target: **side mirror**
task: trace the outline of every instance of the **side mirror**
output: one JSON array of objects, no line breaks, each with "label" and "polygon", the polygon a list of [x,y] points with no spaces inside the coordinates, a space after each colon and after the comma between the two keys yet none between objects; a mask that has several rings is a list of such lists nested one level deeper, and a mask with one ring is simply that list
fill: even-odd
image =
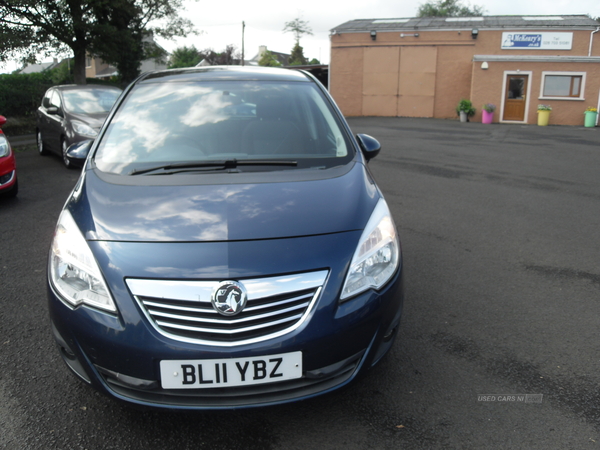
[{"label": "side mirror", "polygon": [[5,124],[7,121],[7,119],[3,116],[0,115],[0,128],[2,128]]},{"label": "side mirror", "polygon": [[368,135],[364,134],[357,134],[356,138],[362,151],[365,158],[366,158],[367,162],[376,156],[377,156],[381,149],[381,144],[374,138]]},{"label": "side mirror", "polygon": [[92,140],[86,140],[70,145],[67,150],[66,155],[69,161],[74,167],[81,168],[84,166],[87,156],[89,152],[94,141]]},{"label": "side mirror", "polygon": [[55,106],[51,106],[47,108],[47,113],[51,115],[59,115],[60,113],[59,108]]}]

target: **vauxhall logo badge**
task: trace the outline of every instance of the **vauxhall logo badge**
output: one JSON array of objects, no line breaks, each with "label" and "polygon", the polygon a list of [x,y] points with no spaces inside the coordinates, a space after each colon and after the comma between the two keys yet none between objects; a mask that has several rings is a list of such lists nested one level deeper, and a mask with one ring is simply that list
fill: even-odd
[{"label": "vauxhall logo badge", "polygon": [[211,297],[211,301],[214,309],[219,313],[226,316],[232,316],[241,312],[247,303],[247,294],[246,290],[242,284],[234,281],[222,281],[215,289]]}]

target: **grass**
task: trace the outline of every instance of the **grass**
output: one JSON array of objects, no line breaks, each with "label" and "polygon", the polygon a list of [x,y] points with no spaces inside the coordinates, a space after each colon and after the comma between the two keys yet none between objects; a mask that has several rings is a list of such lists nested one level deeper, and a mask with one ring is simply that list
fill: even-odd
[{"label": "grass", "polygon": [[29,145],[28,145],[12,147],[14,152],[17,153],[23,153],[29,151],[35,151],[37,150],[37,146],[35,144],[31,144]]}]

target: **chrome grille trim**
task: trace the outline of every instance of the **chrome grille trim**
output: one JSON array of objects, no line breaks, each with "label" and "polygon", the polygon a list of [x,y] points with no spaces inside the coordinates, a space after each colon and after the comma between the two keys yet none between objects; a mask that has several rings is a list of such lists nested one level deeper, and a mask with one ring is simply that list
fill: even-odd
[{"label": "chrome grille trim", "polygon": [[[258,329],[263,328],[261,325],[257,325],[233,331],[213,329],[207,328],[194,327],[179,325],[175,325],[165,322],[157,321],[158,324],[164,326],[177,329],[194,331],[209,332],[221,334],[225,334],[240,333],[254,330]],[[282,319],[278,321],[270,322],[269,325],[276,325],[289,322],[296,319],[299,319],[303,315],[297,315],[286,319]]]},{"label": "chrome grille trim", "polygon": [[[274,316],[293,311],[308,306],[309,302],[282,310],[280,310],[270,313],[247,317],[246,318],[225,320],[221,319],[205,319],[196,317],[182,316],[167,313],[163,313],[158,311],[148,310],[154,317],[158,316],[166,318],[184,320],[195,322],[223,324],[229,324],[231,325]],[[231,331],[231,333],[238,332],[236,331]]]},{"label": "chrome grille trim", "polygon": [[[207,313],[211,313],[218,314],[216,310],[212,309],[211,310],[205,309],[201,309],[197,308],[180,306],[173,305],[169,307],[171,309],[185,311],[193,312],[197,312],[201,311]],[[150,301],[145,301],[144,303],[146,307],[159,307],[159,308],[163,306],[163,304],[158,303]]]},{"label": "chrome grille trim", "polygon": [[145,316],[154,329],[164,336],[180,341],[218,346],[230,347],[259,342],[281,336],[295,330],[306,320],[313,309],[328,276],[328,270],[259,279],[240,279],[234,280],[244,284],[248,294],[248,302],[246,308],[238,315],[229,317],[220,315],[213,309],[210,299],[212,293],[221,280],[205,281],[153,280],[126,278],[126,283]]}]

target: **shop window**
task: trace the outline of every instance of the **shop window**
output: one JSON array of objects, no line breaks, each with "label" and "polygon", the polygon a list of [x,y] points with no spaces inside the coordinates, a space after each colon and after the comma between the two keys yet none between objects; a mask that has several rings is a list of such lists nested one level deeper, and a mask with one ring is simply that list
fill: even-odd
[{"label": "shop window", "polygon": [[584,100],[585,72],[543,72],[542,74],[541,99],[563,99]]}]

